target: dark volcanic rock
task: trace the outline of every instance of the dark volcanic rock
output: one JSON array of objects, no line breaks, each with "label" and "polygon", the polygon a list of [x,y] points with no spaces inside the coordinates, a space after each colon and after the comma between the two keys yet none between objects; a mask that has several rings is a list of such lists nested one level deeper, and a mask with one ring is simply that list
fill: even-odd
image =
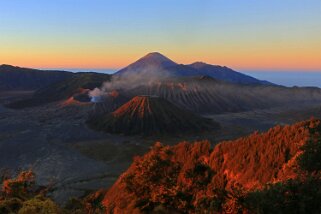
[{"label": "dark volcanic rock", "polygon": [[45,104],[52,102],[59,101],[70,98],[75,95],[81,95],[81,97],[75,97],[85,101],[85,100],[89,101],[89,97],[86,98],[85,94],[82,92],[85,90],[91,90],[102,85],[106,81],[110,81],[110,75],[106,74],[90,73],[77,73],[71,78],[52,84],[47,87],[42,88],[36,91],[33,97],[25,100],[21,100],[7,105],[9,107],[18,109],[37,106]]},{"label": "dark volcanic rock", "polygon": [[210,120],[203,118],[185,110],[179,108],[165,99],[154,96],[137,96],[113,112],[103,116],[91,118],[88,123],[92,128],[113,133],[122,133],[128,135],[142,134],[142,135],[165,134],[169,134],[192,133],[205,131],[218,126],[218,125]]},{"label": "dark volcanic rock", "polygon": [[121,93],[115,90],[113,92],[107,93],[102,97],[102,101],[100,102],[95,102],[93,105],[92,111],[90,113],[90,117],[97,117],[110,113],[114,111],[121,106],[130,100],[131,98],[122,95],[122,91]]},{"label": "dark volcanic rock", "polygon": [[203,114],[221,113],[228,112],[237,112],[248,111],[256,109],[264,109],[272,107],[296,105],[300,104],[317,103],[321,103],[321,90],[317,88],[292,88],[270,85],[249,85],[228,83],[206,76],[202,76],[200,77],[184,77],[170,78],[146,85],[142,85],[123,92],[123,93],[128,94],[132,97],[142,94],[149,95],[155,95],[163,98],[184,109]]},{"label": "dark volcanic rock", "polygon": [[40,70],[25,68],[17,67],[9,65],[0,65],[0,90],[35,90],[49,85],[69,78],[73,75],[71,72],[59,71],[50,71]]}]

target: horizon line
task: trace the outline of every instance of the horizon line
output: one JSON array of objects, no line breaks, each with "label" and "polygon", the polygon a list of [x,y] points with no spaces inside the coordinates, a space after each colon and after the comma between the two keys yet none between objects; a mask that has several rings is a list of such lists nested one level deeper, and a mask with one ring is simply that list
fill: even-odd
[{"label": "horizon line", "polygon": [[[65,66],[67,67],[61,66],[54,67],[40,66],[27,66],[4,63],[1,63],[0,65],[7,65],[16,67],[33,69],[44,70],[59,70],[66,71],[71,70],[69,71],[76,70],[83,70],[81,71],[88,70],[103,70],[114,71],[116,72],[128,66],[130,64],[120,67],[71,67]],[[235,71],[240,72],[294,72],[292,73],[300,72],[315,73],[319,73],[321,72],[321,68],[319,69],[311,69],[297,68],[293,69],[289,68],[246,68],[242,67],[236,68],[238,67],[232,67],[224,65],[206,63],[212,65],[216,65],[224,67],[227,67]],[[187,65],[189,64],[184,64]]]}]

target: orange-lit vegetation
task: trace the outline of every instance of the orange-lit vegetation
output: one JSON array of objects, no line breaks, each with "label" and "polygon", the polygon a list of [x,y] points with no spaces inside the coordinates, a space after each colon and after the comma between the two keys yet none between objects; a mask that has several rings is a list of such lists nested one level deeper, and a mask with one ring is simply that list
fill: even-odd
[{"label": "orange-lit vegetation", "polygon": [[46,195],[52,189],[49,187],[43,187],[36,184],[35,178],[35,174],[31,170],[27,171],[23,171],[14,178],[8,178],[7,173],[2,173],[1,180],[2,184],[0,194],[0,214],[9,214],[13,213],[26,214],[42,213],[51,214],[94,214],[103,213],[104,209],[101,204],[105,191],[101,190],[89,195],[79,199],[70,199],[63,208],[58,205],[51,199]]},{"label": "orange-lit vegetation", "polygon": [[17,213],[21,214],[38,213],[60,213],[61,209],[50,199],[45,196],[46,189],[40,187],[36,185],[35,180],[35,174],[31,171],[23,171],[15,178],[10,179],[3,177],[2,188],[0,194],[0,213]]},{"label": "orange-lit vegetation", "polygon": [[321,205],[316,201],[321,199],[320,170],[320,138],[321,124],[317,119],[288,126],[278,126],[263,134],[255,133],[247,137],[233,141],[223,142],[211,149],[209,142],[205,141],[192,144],[184,142],[174,146],[164,146],[158,143],[153,147],[151,151],[142,157],[135,158],[134,163],[119,179],[107,193],[103,202],[108,212],[120,213],[125,210],[130,213],[136,213],[156,211],[187,213],[210,213],[221,212],[234,213],[241,212],[246,213],[286,212],[300,210],[301,213],[321,211]]},{"label": "orange-lit vegetation", "polygon": [[52,188],[37,186],[33,171],[24,171],[12,179],[5,173],[1,176],[0,213],[75,213],[82,214],[111,213],[148,213],[152,212],[165,213],[320,213],[321,209],[321,154],[321,121],[312,119],[289,126],[277,126],[264,133],[254,133],[250,136],[231,141],[222,142],[211,149],[210,141],[204,141],[192,143],[182,142],[174,146],[165,146],[158,142],[153,147],[148,153],[141,157],[136,157],[130,167],[108,191],[101,190],[77,199],[77,198],[70,199],[63,208],[59,206],[48,196]]}]

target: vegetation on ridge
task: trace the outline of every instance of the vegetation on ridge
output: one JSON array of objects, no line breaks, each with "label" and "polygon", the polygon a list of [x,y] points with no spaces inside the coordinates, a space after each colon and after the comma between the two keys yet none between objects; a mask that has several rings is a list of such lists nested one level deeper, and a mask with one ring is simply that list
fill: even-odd
[{"label": "vegetation on ridge", "polygon": [[46,187],[37,185],[36,182],[35,175],[31,170],[21,172],[14,178],[8,178],[7,173],[3,173],[1,178],[0,203],[0,214],[10,214],[14,213],[23,214],[32,214],[36,213],[43,214],[93,214],[104,213],[104,209],[101,204],[105,191],[98,191],[94,193],[78,199],[74,198],[69,200],[64,207],[61,207],[57,204],[48,196],[51,190],[50,185]]},{"label": "vegetation on ridge", "polygon": [[[135,160],[131,167],[125,172],[107,193],[103,202],[108,213],[124,211],[142,213],[155,211],[185,213],[268,213],[272,212],[283,213],[287,212],[296,213],[316,213],[321,211],[320,198],[321,200],[320,171],[315,162],[306,159],[311,151],[317,152],[320,133],[320,121],[313,120],[289,126],[282,127],[278,126],[262,134],[255,133],[247,137],[232,141],[222,143],[211,149],[209,142],[198,142],[193,144],[183,143],[173,146],[164,146],[160,144],[156,144],[149,153]],[[321,156],[315,154],[315,158]]]},{"label": "vegetation on ridge", "polygon": [[320,213],[321,209],[321,169],[320,165],[321,121],[317,120],[311,120],[288,126],[277,126],[262,134],[254,133],[250,136],[231,141],[222,142],[211,149],[210,142],[204,141],[192,143],[182,142],[174,146],[166,146],[157,142],[148,153],[141,157],[136,157],[130,167],[108,191],[101,190],[78,199],[74,198],[67,202],[64,207],[60,207],[49,197],[50,187],[41,187],[36,184],[34,172],[30,171],[21,172],[17,177],[11,178],[3,173],[0,195],[0,213],[93,213],[149,213],[153,212],[162,213]]}]

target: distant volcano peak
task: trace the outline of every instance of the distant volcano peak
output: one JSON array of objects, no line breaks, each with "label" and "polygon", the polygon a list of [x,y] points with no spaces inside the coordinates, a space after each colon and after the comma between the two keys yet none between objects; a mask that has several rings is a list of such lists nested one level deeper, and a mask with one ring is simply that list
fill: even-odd
[{"label": "distant volcano peak", "polygon": [[225,66],[216,65],[212,65],[204,62],[198,61],[188,65],[180,64],[175,62],[158,52],[152,52],[139,59],[135,62],[117,72],[116,75],[124,76],[129,75],[136,75],[132,78],[136,78],[138,74],[144,78],[149,77],[153,79],[166,76],[178,77],[187,76],[197,76],[204,75],[212,77],[216,79],[231,83],[243,84],[260,85],[272,85],[271,83],[264,81],[259,80],[250,76],[237,72],[232,69]]},{"label": "distant volcano peak", "polygon": [[154,65],[162,67],[167,67],[177,65],[177,63],[176,63],[170,59],[158,52],[152,52],[150,53],[149,53],[134,63],[141,63],[145,65]]},{"label": "distant volcano peak", "polygon": [[143,57],[141,58],[162,58],[167,60],[171,60],[169,59],[165,56],[162,54],[158,52],[151,52],[147,54]]},{"label": "distant volcano peak", "polygon": [[149,70],[155,71],[159,71],[166,70],[166,68],[171,67],[177,65],[175,62],[158,52],[151,52],[136,61],[123,69],[117,72],[118,75],[122,75],[128,73],[141,73],[145,71],[151,71]]}]

